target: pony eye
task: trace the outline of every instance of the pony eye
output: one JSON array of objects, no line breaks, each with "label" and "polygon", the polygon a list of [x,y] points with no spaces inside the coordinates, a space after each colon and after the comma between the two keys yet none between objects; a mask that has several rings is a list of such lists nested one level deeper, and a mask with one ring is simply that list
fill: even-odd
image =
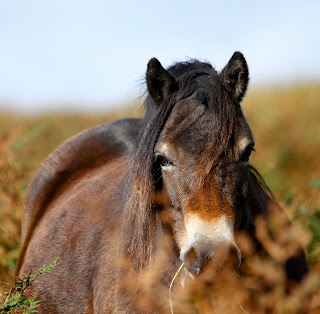
[{"label": "pony eye", "polygon": [[156,159],[157,163],[161,165],[163,167],[167,166],[172,165],[172,161],[171,163],[164,155],[160,154],[159,153],[156,157]]},{"label": "pony eye", "polygon": [[250,158],[252,151],[254,151],[254,147],[251,145],[249,146],[248,146],[242,154],[240,158],[240,161],[244,162],[248,162]]}]

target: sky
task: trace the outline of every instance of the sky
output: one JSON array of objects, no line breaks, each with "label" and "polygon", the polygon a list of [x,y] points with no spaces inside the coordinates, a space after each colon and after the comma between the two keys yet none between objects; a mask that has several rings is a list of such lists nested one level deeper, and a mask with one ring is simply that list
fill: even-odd
[{"label": "sky", "polygon": [[145,89],[144,80],[147,62],[151,58],[156,56],[165,68],[177,61],[182,61],[192,58],[210,62],[217,70],[221,70],[235,51],[242,51],[249,65],[250,87],[269,85],[287,85],[304,82],[320,81],[320,1],[281,1],[187,0],[182,1],[166,0],[157,1],[61,0],[0,0],[0,108],[30,112],[67,109],[82,110],[113,110],[141,95]]}]

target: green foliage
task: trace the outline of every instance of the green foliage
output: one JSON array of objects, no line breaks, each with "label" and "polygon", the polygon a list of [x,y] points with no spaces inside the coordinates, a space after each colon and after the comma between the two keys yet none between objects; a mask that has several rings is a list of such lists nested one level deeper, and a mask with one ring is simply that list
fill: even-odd
[{"label": "green foliage", "polygon": [[36,295],[32,295],[29,299],[24,298],[26,289],[31,286],[34,281],[40,275],[44,273],[51,272],[54,267],[60,264],[59,261],[59,256],[48,266],[43,266],[39,268],[37,274],[30,274],[26,275],[23,279],[17,279],[16,283],[14,288],[11,288],[9,292],[3,294],[2,299],[0,302],[0,314],[7,313],[21,313],[26,314],[33,313],[37,312],[36,309],[39,305],[40,301],[36,299]]},{"label": "green foliage", "polygon": [[315,178],[309,181],[309,187],[312,188],[316,189],[320,189],[320,178]]},{"label": "green foliage", "polygon": [[320,241],[320,210],[318,202],[313,203],[309,203],[305,202],[300,202],[293,204],[295,208],[295,212],[293,218],[296,221],[302,223],[305,228],[309,233],[311,238],[306,248],[307,255],[310,267],[315,267],[319,263],[320,257],[320,249],[319,245]]},{"label": "green foliage", "polygon": [[285,194],[284,199],[284,200],[287,205],[291,205],[293,201],[294,197],[294,193],[290,190]]}]

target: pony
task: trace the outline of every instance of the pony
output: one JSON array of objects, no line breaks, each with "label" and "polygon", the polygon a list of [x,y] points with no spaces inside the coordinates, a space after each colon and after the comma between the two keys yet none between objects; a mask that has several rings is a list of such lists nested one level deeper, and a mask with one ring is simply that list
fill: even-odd
[{"label": "pony", "polygon": [[[237,260],[243,263],[240,250],[235,239],[235,234],[243,232],[253,239],[257,249],[263,249],[256,234],[256,216],[267,222],[271,212],[279,212],[290,223],[283,210],[275,200],[258,173],[250,164],[250,158],[255,146],[253,135],[241,109],[241,102],[245,95],[249,80],[248,66],[242,53],[235,52],[225,67],[219,73],[208,63],[195,60],[177,63],[165,70],[156,57],[149,61],[146,73],[147,94],[144,103],[146,115],[142,118],[120,120],[88,129],[66,141],[51,154],[34,177],[27,193],[22,228],[22,245],[17,267],[17,276],[21,276],[59,257],[63,263],[51,272],[38,278],[29,289],[41,301],[39,309],[41,313],[134,313],[147,311],[140,308],[141,300],[147,302],[146,298],[137,287],[143,272],[154,271],[153,267],[163,258],[166,262],[157,271],[162,271],[156,287],[167,291],[174,274],[182,263],[181,283],[191,282],[204,272],[207,265],[223,265],[233,253]],[[300,245],[284,262],[288,281],[300,282],[308,271],[305,254]],[[135,278],[131,283],[124,279]]]}]

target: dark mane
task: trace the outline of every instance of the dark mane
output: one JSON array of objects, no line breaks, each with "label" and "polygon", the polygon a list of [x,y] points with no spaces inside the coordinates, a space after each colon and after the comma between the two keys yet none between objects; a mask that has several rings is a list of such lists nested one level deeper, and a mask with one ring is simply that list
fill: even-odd
[{"label": "dark mane", "polygon": [[[199,61],[199,60],[193,59],[188,61],[182,62],[178,62],[169,67],[167,70],[175,79],[183,82],[184,80],[188,80],[190,81],[193,77],[198,76],[202,74],[208,74],[213,71],[213,72],[217,73],[210,63],[202,62]],[[184,86],[187,84],[183,84]]]},{"label": "dark mane", "polygon": [[[126,243],[125,248],[126,252],[135,257],[134,259],[136,268],[141,268],[146,262],[149,255],[150,257],[154,248],[152,244],[155,236],[155,219],[152,206],[154,190],[153,169],[154,147],[162,129],[169,116],[172,109],[175,103],[174,95],[161,104],[153,116],[144,119],[141,128],[137,148],[132,154],[130,159],[131,165],[125,187],[128,199],[125,206],[124,217],[124,225],[122,235]],[[133,229],[131,234],[135,234],[135,238],[126,238],[130,233],[127,229]]]},{"label": "dark mane", "polygon": [[[146,264],[153,252],[156,234],[156,224],[153,205],[153,201],[155,186],[153,169],[154,157],[154,148],[161,132],[176,102],[190,96],[201,87],[203,101],[206,106],[206,110],[210,110],[216,118],[214,124],[212,120],[205,122],[212,135],[212,144],[204,149],[203,159],[199,161],[199,168],[203,169],[198,181],[193,183],[197,187],[201,186],[202,179],[210,170],[213,164],[227,148],[232,137],[236,114],[236,110],[241,110],[239,106],[235,106],[225,89],[223,89],[218,74],[209,63],[202,63],[196,60],[192,60],[187,62],[177,63],[167,69],[177,82],[178,90],[170,95],[158,106],[148,94],[145,101],[146,113],[139,136],[138,144],[130,159],[131,165],[126,185],[127,200],[124,212],[123,238],[126,242],[125,249],[127,253],[134,258],[136,268],[141,268]],[[135,238],[125,238],[134,233]],[[128,232],[129,228],[133,232]]]}]

